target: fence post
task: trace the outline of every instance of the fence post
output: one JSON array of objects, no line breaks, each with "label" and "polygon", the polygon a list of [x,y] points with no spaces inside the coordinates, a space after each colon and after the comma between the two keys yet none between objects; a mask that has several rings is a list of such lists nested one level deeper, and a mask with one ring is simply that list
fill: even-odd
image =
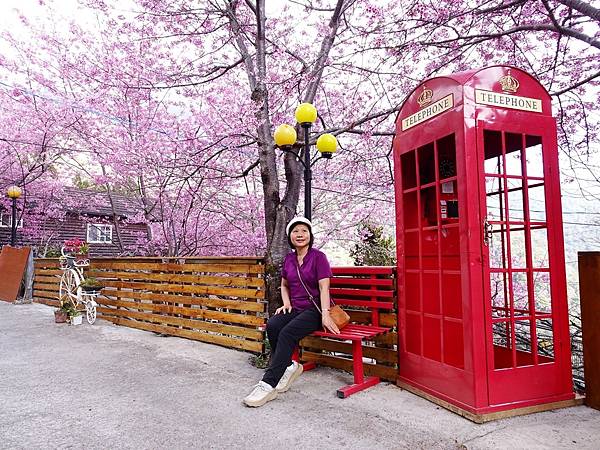
[{"label": "fence post", "polygon": [[600,252],[578,252],[579,279],[580,297],[584,368],[584,375],[586,395],[586,404],[591,407],[600,410],[600,329],[598,325],[600,321]]}]

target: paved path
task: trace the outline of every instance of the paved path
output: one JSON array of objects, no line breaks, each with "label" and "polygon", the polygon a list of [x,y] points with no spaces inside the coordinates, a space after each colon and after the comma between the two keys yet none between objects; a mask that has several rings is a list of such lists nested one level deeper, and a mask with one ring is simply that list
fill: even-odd
[{"label": "paved path", "polygon": [[404,448],[477,449],[559,448],[598,449],[600,445],[600,412],[583,406],[476,425],[390,384],[383,384],[344,400],[335,397],[336,388],[351,380],[350,374],[323,368],[302,375],[289,391],[263,407],[254,409],[244,407],[240,401],[263,372],[247,363],[249,354],[202,343],[115,326],[100,320],[94,325],[71,326],[53,323],[53,308],[42,305],[13,305],[0,301],[0,449],[46,449],[59,448],[112,449],[121,448],[144,449],[224,449],[235,448],[300,449],[400,449]]}]

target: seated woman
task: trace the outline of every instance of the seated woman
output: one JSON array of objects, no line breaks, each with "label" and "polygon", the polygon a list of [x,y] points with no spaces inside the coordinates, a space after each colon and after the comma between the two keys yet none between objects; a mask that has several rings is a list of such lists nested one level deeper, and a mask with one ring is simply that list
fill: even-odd
[{"label": "seated woman", "polygon": [[313,243],[312,224],[307,218],[297,217],[289,222],[286,229],[289,244],[294,249],[285,257],[282,269],[281,290],[283,305],[275,311],[275,315],[267,321],[267,334],[271,347],[272,356],[269,366],[262,379],[243,401],[247,406],[258,407],[277,397],[278,393],[285,393],[302,372],[302,365],[291,360],[293,352],[301,339],[322,327],[329,331],[338,334],[339,330],[329,315],[330,304],[329,287],[332,274],[326,254],[312,247]]}]

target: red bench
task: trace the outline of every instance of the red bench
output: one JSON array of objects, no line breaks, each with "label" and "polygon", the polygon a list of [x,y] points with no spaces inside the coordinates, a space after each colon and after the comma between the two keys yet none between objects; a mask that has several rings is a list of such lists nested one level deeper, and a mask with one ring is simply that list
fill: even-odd
[{"label": "red bench", "polygon": [[[394,309],[395,281],[392,277],[393,267],[334,267],[331,282],[330,294],[335,304],[342,306],[351,316],[351,323],[342,329],[340,335],[324,331],[315,331],[311,336],[352,342],[352,352],[354,383],[343,387],[337,390],[337,397],[345,398],[357,392],[379,383],[380,379],[374,376],[364,377],[364,371],[362,342],[391,331],[391,328],[380,326],[380,311],[390,311]],[[354,323],[352,311],[359,309],[370,312],[370,319],[368,324]],[[304,371],[310,370],[317,366],[315,362],[303,362]],[[299,360],[296,354],[294,360]]]}]

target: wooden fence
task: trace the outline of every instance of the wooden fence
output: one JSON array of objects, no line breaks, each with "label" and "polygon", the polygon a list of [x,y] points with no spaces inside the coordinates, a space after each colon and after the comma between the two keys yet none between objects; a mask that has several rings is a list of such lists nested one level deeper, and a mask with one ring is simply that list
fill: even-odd
[{"label": "wooden fence", "polygon": [[[90,266],[85,271],[85,277],[96,277],[105,288],[97,299],[99,317],[117,324],[149,331],[188,338],[259,353],[264,350],[264,326],[267,308],[264,298],[264,266],[259,258],[108,258],[92,260]],[[62,272],[56,259],[36,259],[35,264],[34,297],[36,301],[58,307],[58,291]]]},{"label": "wooden fence", "polygon": [[[264,265],[259,258],[103,258],[92,260],[85,274],[99,279],[105,287],[97,300],[99,317],[117,324],[154,332],[188,338],[258,353],[264,351],[265,326],[267,306],[264,300]],[[396,380],[398,356],[397,350],[396,311],[380,312],[380,325],[393,328],[391,332],[363,344],[365,374],[392,381]],[[363,272],[357,274],[355,266],[352,275],[344,275],[344,268],[335,268],[332,283],[332,297],[336,296],[336,289],[341,289],[352,298],[360,299],[367,292],[380,292],[389,300],[397,301],[395,269],[390,267],[380,268],[365,267]],[[351,343],[312,337],[302,340],[302,357],[326,365],[352,372]],[[56,259],[35,259],[34,301],[58,307],[58,290],[62,272]],[[361,308],[345,308],[356,323],[369,323],[371,313]],[[355,294],[348,293],[349,289],[356,289]]]}]

